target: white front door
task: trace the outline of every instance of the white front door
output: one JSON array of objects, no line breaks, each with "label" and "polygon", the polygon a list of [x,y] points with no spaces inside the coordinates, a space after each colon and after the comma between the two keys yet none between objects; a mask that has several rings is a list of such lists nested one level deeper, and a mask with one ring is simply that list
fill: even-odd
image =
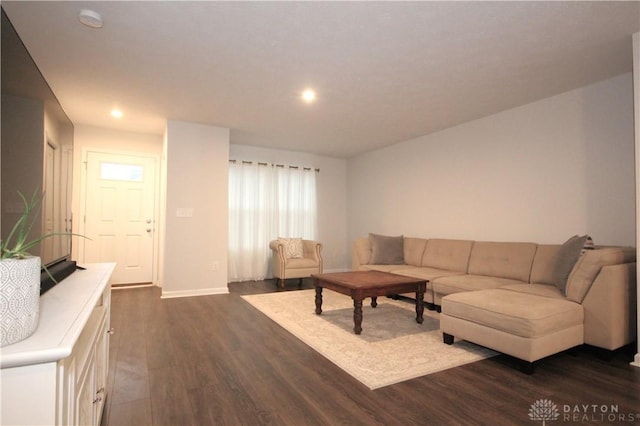
[{"label": "white front door", "polygon": [[152,283],[153,276],[155,217],[156,159],[151,157],[93,152],[87,152],[87,181],[85,199],[85,226],[84,235],[91,240],[84,240],[84,261],[88,263],[95,262],[116,262],[117,265],[112,276],[112,284]]}]

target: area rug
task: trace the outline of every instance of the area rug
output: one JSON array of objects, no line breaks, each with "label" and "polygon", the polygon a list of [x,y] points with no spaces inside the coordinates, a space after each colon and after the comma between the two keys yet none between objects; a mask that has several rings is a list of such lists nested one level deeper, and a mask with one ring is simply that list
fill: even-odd
[{"label": "area rug", "polygon": [[322,315],[315,315],[315,290],[304,290],[241,296],[247,302],[365,385],[371,389],[375,389],[417,377],[433,373],[494,356],[495,352],[465,341],[456,341],[453,346],[444,344],[439,329],[439,314],[425,309],[423,325],[415,322],[415,305],[407,301],[379,297],[377,309],[372,308],[367,299],[363,304],[362,334],[356,336],[353,330],[353,302],[349,297],[327,290],[323,291]]}]

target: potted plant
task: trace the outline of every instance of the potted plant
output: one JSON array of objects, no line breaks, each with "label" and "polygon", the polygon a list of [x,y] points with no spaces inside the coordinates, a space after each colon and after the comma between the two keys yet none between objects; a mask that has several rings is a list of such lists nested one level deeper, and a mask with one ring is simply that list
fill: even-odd
[{"label": "potted plant", "polygon": [[1,338],[0,347],[15,343],[29,337],[38,326],[39,312],[41,262],[40,256],[30,256],[29,251],[47,238],[57,235],[76,235],[68,233],[49,233],[29,240],[30,233],[32,228],[39,216],[38,214],[41,208],[42,196],[38,196],[37,189],[29,200],[20,192],[18,193],[24,205],[24,210],[17,220],[8,236],[0,242],[0,316]]}]

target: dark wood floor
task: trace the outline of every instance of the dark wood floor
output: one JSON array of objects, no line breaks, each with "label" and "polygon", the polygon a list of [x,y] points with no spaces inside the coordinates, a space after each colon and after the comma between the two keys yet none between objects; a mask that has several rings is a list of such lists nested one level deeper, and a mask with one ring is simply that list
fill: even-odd
[{"label": "dark wood floor", "polygon": [[[108,398],[103,419],[105,425],[472,425],[539,425],[543,422],[529,419],[529,408],[538,400],[547,399],[556,404],[561,417],[546,424],[640,424],[640,369],[629,365],[636,346],[617,351],[611,360],[604,360],[585,347],[548,358],[539,364],[534,375],[528,376],[517,370],[514,359],[500,356],[371,391],[241,299],[241,294],[277,291],[273,281],[230,284],[230,294],[161,300],[159,288],[141,288],[112,291],[112,326],[116,331],[111,340]],[[585,418],[583,408],[569,419],[565,418],[564,406],[594,405],[618,408],[618,413],[611,417],[589,407]],[[287,291],[298,290],[297,280],[287,283]],[[310,282],[304,281],[302,288],[311,288]]]}]

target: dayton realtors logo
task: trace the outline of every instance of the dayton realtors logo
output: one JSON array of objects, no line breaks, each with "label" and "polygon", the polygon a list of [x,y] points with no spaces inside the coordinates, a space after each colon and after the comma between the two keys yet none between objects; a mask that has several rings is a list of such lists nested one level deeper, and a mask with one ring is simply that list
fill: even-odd
[{"label": "dayton realtors logo", "polygon": [[529,410],[529,419],[536,421],[542,421],[543,426],[545,426],[547,421],[552,420],[556,420],[560,414],[557,407],[555,403],[550,400],[545,399],[543,400],[538,400],[533,404],[531,406]]},{"label": "dayton realtors logo", "polygon": [[585,423],[592,422],[596,424],[606,423],[632,423],[640,420],[640,413],[621,413],[617,404],[576,404],[572,405],[566,404],[559,406],[552,401],[547,399],[541,399],[532,404],[529,409],[529,418],[533,421],[542,421],[542,425],[545,426],[547,421],[551,421],[560,420],[564,422],[574,422]]}]

